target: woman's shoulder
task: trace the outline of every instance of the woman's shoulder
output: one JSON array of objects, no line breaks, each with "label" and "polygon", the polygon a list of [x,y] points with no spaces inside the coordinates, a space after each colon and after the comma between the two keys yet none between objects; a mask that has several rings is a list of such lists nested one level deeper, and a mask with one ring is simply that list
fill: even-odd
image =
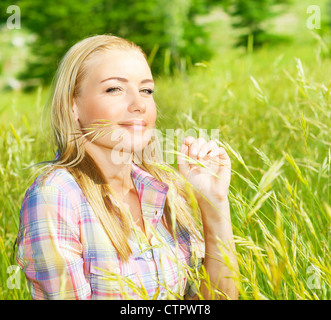
[{"label": "woman's shoulder", "polygon": [[20,233],[26,228],[33,233],[46,232],[51,225],[62,225],[62,221],[66,220],[70,224],[74,226],[78,225],[80,220],[80,208],[82,203],[81,190],[75,181],[74,177],[66,169],[48,168],[36,177],[34,181],[26,191],[22,203],[20,211]]},{"label": "woman's shoulder", "polygon": [[67,196],[69,199],[74,200],[80,196],[81,190],[74,178],[69,171],[65,168],[57,168],[55,169],[49,169],[45,170],[35,178],[34,182],[30,186],[27,190],[25,196],[33,194],[52,193],[52,191],[55,193],[60,193]]}]

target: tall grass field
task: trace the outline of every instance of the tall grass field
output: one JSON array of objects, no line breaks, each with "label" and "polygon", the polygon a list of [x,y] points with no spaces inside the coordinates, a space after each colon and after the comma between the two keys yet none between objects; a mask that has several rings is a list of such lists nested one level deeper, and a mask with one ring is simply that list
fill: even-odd
[{"label": "tall grass field", "polygon": [[[300,300],[331,299],[331,267],[330,250],[331,228],[330,180],[331,158],[331,57],[326,40],[316,32],[308,30],[302,20],[292,31],[294,35],[289,43],[262,47],[258,50],[235,48],[227,43],[229,26],[213,21],[208,23],[213,32],[212,39],[219,48],[212,61],[198,63],[188,72],[179,72],[173,76],[155,78],[156,83],[155,98],[158,109],[157,127],[165,133],[166,129],[195,130],[204,129],[208,132],[217,128],[219,144],[227,150],[232,162],[232,176],[229,194],[229,199],[240,273],[235,277],[240,299]],[[36,167],[26,168],[40,161],[54,159],[54,146],[50,145],[48,124],[41,126],[40,118],[48,95],[48,87],[40,87],[33,92],[3,91],[0,96],[0,300],[31,299],[24,274],[16,268],[16,262],[13,258],[13,246],[18,230],[18,217],[24,194],[38,173]],[[305,1],[292,9],[292,13],[300,12],[299,19],[305,19]]]}]

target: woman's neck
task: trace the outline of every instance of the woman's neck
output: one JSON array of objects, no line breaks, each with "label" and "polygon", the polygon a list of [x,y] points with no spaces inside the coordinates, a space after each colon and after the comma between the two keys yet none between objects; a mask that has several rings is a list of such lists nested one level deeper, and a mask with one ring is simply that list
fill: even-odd
[{"label": "woman's neck", "polygon": [[128,152],[120,152],[122,151],[106,148],[89,142],[84,145],[86,149],[98,166],[102,172],[106,180],[106,182],[114,191],[120,195],[125,195],[129,192],[135,188],[131,175],[132,167],[133,154]]}]

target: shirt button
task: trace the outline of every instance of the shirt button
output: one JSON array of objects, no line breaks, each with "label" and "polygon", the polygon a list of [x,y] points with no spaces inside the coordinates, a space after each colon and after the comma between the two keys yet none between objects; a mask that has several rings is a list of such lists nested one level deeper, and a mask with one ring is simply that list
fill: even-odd
[{"label": "shirt button", "polygon": [[166,292],[164,291],[162,291],[159,296],[159,299],[164,299],[166,296]]},{"label": "shirt button", "polygon": [[147,251],[145,252],[145,256],[147,259],[151,259],[153,256],[151,251]]}]

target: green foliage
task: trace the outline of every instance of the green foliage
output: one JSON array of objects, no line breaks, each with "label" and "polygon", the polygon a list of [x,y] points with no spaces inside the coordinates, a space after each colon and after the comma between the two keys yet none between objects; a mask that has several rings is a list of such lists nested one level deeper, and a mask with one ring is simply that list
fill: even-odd
[{"label": "green foliage", "polygon": [[281,39],[266,33],[266,29],[265,22],[270,19],[275,17],[284,12],[284,5],[289,4],[291,0],[224,0],[223,3],[224,10],[233,17],[233,21],[232,26],[235,28],[242,29],[243,33],[239,37],[237,44],[239,46],[247,46],[249,41],[253,41],[254,46],[258,47],[265,43],[276,39],[279,40]]},{"label": "green foliage", "polygon": [[[187,65],[203,60],[208,60],[212,56],[208,42],[208,35],[201,26],[196,24],[195,19],[197,14],[207,13],[209,6],[204,0],[142,0],[138,1],[132,0],[73,0],[69,1],[63,0],[26,0],[15,3],[21,8],[22,28],[27,29],[37,35],[37,39],[32,45],[32,56],[29,61],[28,68],[21,74],[20,78],[32,78],[43,79],[45,83],[49,83],[53,76],[60,59],[72,45],[83,38],[96,34],[109,33],[129,39],[140,45],[150,59],[154,74],[171,73],[177,68],[186,69]],[[8,1],[1,3],[1,15],[5,14]]]}]

